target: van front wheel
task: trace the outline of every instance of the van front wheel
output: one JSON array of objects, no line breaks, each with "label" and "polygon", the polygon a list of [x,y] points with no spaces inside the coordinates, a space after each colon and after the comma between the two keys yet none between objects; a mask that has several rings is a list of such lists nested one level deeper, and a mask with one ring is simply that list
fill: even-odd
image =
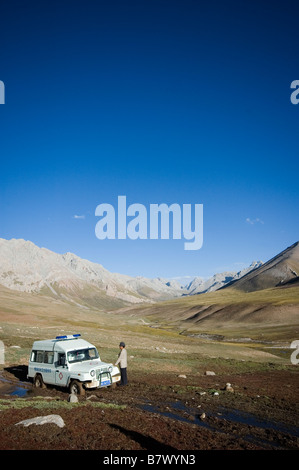
[{"label": "van front wheel", "polygon": [[35,388],[40,388],[45,389],[46,387],[46,386],[41,375],[39,374],[37,374],[34,378],[33,384]]},{"label": "van front wheel", "polygon": [[71,394],[80,395],[85,395],[85,388],[84,390],[83,385],[80,381],[74,380],[73,380],[70,385],[70,387],[69,389]]}]

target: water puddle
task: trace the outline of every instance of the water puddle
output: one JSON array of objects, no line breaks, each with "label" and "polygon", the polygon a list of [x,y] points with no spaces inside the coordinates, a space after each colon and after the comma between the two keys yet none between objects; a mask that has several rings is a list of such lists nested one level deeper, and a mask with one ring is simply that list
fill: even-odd
[{"label": "water puddle", "polygon": [[229,421],[232,421],[237,423],[244,424],[255,427],[263,429],[267,429],[276,431],[290,434],[294,437],[299,437],[299,429],[295,427],[286,425],[282,423],[279,423],[268,420],[263,420],[258,418],[254,415],[249,413],[245,413],[238,410],[228,410],[220,407],[219,412],[221,413],[221,417]]},{"label": "water puddle", "polygon": [[13,391],[12,391],[10,395],[12,396],[21,397],[19,398],[24,397],[27,395],[27,394],[29,390],[25,388],[19,387],[15,387]]},{"label": "water puddle", "polygon": [[[208,412],[207,415],[208,415],[207,419],[201,419],[200,416],[201,411],[192,411],[181,402],[175,402],[164,406],[162,410],[161,408],[150,404],[145,404],[141,406],[142,410],[158,414],[178,421],[196,425],[214,432],[218,432],[228,434],[227,430],[223,429],[222,425],[225,420],[230,424],[236,423],[251,426],[254,428],[258,429],[281,432],[281,433],[290,435],[294,438],[299,438],[299,432],[298,428],[275,422],[268,420],[263,420],[258,418],[253,414],[242,412],[236,409],[230,410],[220,407],[217,412]],[[281,448],[281,446],[272,440],[263,439],[263,438],[248,434],[241,437],[245,440],[265,446],[269,446],[277,448]],[[209,417],[213,419],[209,423]],[[217,427],[217,421],[221,425]],[[165,408],[169,408],[170,409],[165,411]],[[235,434],[230,435],[235,436]]]},{"label": "water puddle", "polygon": [[[205,421],[200,419],[199,416],[193,416],[191,421],[190,419],[190,415],[189,415],[185,417],[179,414],[175,414],[174,412],[168,411],[162,411],[157,407],[154,406],[150,404],[146,404],[146,405],[141,406],[142,410],[147,411],[151,413],[156,413],[169,418],[172,419],[188,423],[188,424],[193,423],[208,429],[212,430],[216,430],[215,428]],[[177,403],[170,405],[174,408],[178,408]]]},{"label": "water puddle", "polygon": [[0,395],[9,395],[15,397],[25,397],[27,393],[31,390],[31,386],[28,382],[24,382],[20,380],[14,380],[4,376],[2,371],[0,371]]}]

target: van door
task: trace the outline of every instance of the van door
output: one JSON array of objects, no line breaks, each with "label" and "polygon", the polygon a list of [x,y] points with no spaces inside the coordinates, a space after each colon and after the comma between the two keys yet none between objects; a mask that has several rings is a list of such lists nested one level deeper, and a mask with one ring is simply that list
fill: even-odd
[{"label": "van door", "polygon": [[44,357],[43,362],[44,370],[48,372],[44,375],[43,373],[44,378],[44,382],[50,384],[55,384],[55,373],[54,356],[54,352],[52,351],[44,351]]},{"label": "van door", "polygon": [[65,353],[58,353],[58,357],[56,363],[55,377],[55,381],[56,385],[61,386],[66,386],[68,381],[69,373],[66,362],[66,357]]},{"label": "van door", "polygon": [[55,384],[55,374],[54,355],[53,351],[49,351],[34,349],[31,353],[29,365],[29,376],[33,378],[37,374],[41,374],[42,377],[45,384]]}]

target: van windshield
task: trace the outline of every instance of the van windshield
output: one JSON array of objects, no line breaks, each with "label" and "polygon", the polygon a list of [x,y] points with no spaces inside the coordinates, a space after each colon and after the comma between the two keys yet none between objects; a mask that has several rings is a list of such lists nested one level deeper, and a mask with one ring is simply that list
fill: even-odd
[{"label": "van windshield", "polygon": [[73,363],[77,362],[86,361],[99,358],[99,356],[98,352],[96,348],[87,348],[85,349],[75,350],[67,352],[67,358],[69,363]]}]

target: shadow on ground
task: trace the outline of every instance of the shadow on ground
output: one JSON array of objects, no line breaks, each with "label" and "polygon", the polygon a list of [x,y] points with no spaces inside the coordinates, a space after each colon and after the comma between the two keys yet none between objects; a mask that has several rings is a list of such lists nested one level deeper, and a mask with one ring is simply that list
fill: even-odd
[{"label": "shadow on ground", "polygon": [[136,431],[126,429],[121,426],[114,424],[110,424],[110,427],[119,431],[126,435],[125,436],[130,438],[136,442],[139,443],[142,448],[147,450],[154,451],[160,453],[173,453],[178,450],[168,445],[166,445],[149,436],[146,436]]}]

